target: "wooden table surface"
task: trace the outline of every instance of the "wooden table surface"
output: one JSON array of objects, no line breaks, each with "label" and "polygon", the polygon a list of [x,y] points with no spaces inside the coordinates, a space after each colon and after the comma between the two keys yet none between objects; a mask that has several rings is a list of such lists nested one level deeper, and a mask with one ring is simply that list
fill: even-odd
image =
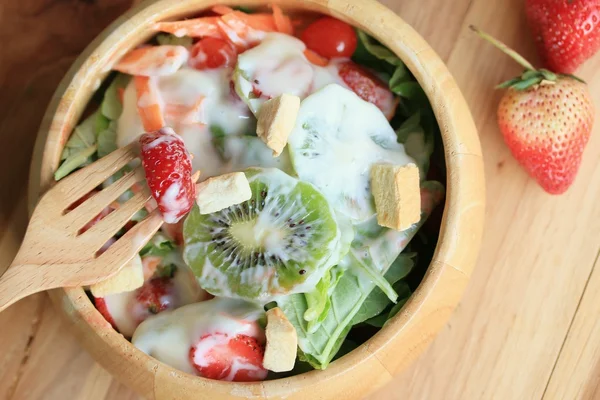
[{"label": "wooden table surface", "polygon": [[[600,122],[596,124],[577,180],[567,194],[555,198],[544,193],[513,160],[501,137],[495,122],[495,110],[500,94],[492,90],[495,84],[520,72],[517,65],[472,34],[467,26],[474,23],[513,46],[532,61],[537,61],[523,15],[523,0],[385,0],[386,4],[416,28],[444,59],[457,80],[471,108],[480,133],[485,161],[488,201],[486,228],[479,262],[463,300],[446,327],[417,362],[391,384],[369,399],[468,400],[491,399],[600,399],[600,387],[600,181]],[[12,261],[26,224],[26,186],[33,142],[48,100],[72,60],[99,31],[130,5],[130,0],[0,0],[0,225],[0,272]],[[0,399],[86,399],[134,399],[138,396],[112,378],[80,348],[52,308],[45,294],[23,300],[0,315]],[[578,72],[590,84],[597,110],[600,105],[600,54]]]}]

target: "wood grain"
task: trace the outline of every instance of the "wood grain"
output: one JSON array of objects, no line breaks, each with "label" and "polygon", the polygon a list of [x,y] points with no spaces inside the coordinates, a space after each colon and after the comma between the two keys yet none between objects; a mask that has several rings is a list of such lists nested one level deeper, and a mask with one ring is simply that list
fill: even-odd
[{"label": "wood grain", "polygon": [[104,188],[70,212],[63,213],[69,206],[84,199],[87,194],[140,155],[134,143],[117,150],[61,180],[42,196],[34,209],[19,251],[8,268],[0,278],[0,312],[17,301],[31,294],[62,287],[76,287],[93,285],[116,275],[125,264],[129,262],[154,235],[163,223],[160,213],[156,209],[98,256],[98,252],[130,219],[137,212],[151,199],[150,190],[145,186],[122,205],[81,234],[81,230],[101,212],[133,185],[146,178],[142,166],[126,173],[112,184]]},{"label": "wood grain", "polygon": [[566,339],[563,346],[560,357],[555,365],[544,394],[544,400],[572,399],[595,399],[600,397],[600,321],[598,317],[600,313],[600,259],[597,259],[591,276],[589,280]]},{"label": "wood grain", "polygon": [[[488,194],[488,218],[482,253],[463,301],[442,334],[416,363],[387,388],[371,396],[371,400],[402,399],[540,399],[544,390],[546,399],[600,399],[600,367],[598,353],[600,338],[597,323],[600,283],[598,252],[600,248],[598,191],[600,179],[597,162],[600,152],[598,122],[575,185],[565,197],[545,196],[513,161],[497,130],[494,113],[499,95],[491,90],[496,83],[517,73],[519,69],[503,56],[471,36],[465,27],[472,22],[500,37],[535,62],[532,44],[527,38],[519,0],[482,0],[428,1],[415,0],[385,0],[387,4],[416,28],[449,65],[468,101],[478,127],[484,151]],[[91,2],[27,0],[0,5],[0,38],[5,45],[0,48],[0,80],[2,89],[8,88],[0,98],[0,137],[7,140],[0,148],[0,167],[11,174],[0,173],[2,188],[15,188],[16,192],[0,190],[0,261],[0,270],[10,261],[25,229],[24,185],[33,139],[49,97],[71,61],[64,59],[76,55],[99,30],[130,4],[125,0]],[[21,301],[0,315],[0,399],[14,400],[42,398],[51,400],[74,399],[136,399],[140,398],[113,379],[107,388],[107,375],[78,347],[52,307],[45,305],[47,297],[42,295]],[[600,102],[600,60],[598,56],[580,71],[591,87],[597,106]],[[22,25],[30,28],[30,36],[18,39],[14,32],[23,32]],[[53,25],[57,14],[62,16],[64,28]],[[56,353],[48,347],[45,336],[61,351]],[[46,375],[43,392],[37,375]],[[69,46],[62,47],[53,42],[58,37]],[[41,322],[44,318],[63,328]],[[41,4],[54,4],[40,12]],[[18,40],[33,43],[21,47]]]},{"label": "wood grain", "polygon": [[[522,171],[503,144],[494,117],[498,96],[490,95],[493,85],[519,72],[518,68],[507,58],[468,32],[467,24],[475,23],[510,44],[527,57],[534,58],[532,48],[521,39],[528,36],[520,10],[521,1],[472,1],[457,42],[448,59],[448,63],[472,108],[480,133],[485,162],[489,203],[483,246],[478,264],[462,303],[445,330],[436,340],[427,353],[392,385],[371,398],[460,399],[541,399],[600,247],[600,207],[596,199],[600,184],[600,124],[596,125],[576,183],[565,196],[549,197]],[[600,86],[600,57],[596,58],[581,70],[582,76],[593,85]],[[592,90],[596,106],[600,104],[599,92]]]}]

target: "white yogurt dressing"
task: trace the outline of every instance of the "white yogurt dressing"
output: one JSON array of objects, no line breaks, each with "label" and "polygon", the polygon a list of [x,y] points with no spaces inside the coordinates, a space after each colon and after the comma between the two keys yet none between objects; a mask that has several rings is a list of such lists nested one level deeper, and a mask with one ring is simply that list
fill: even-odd
[{"label": "white yogurt dressing", "polygon": [[[176,307],[197,302],[204,300],[208,295],[199,285],[192,272],[183,261],[180,255],[175,252],[165,258],[164,264],[173,263],[178,266],[172,281],[174,286],[175,303]],[[110,295],[103,297],[108,310],[119,332],[127,337],[131,337],[139,323],[139,319],[136,317],[135,302],[136,290],[132,291]]]},{"label": "white yogurt dressing", "polygon": [[[200,170],[204,179],[219,174],[222,166],[222,160],[212,144],[212,135],[209,126],[218,126],[226,135],[239,135],[252,133],[254,122],[246,105],[230,93],[230,68],[224,68],[200,71],[190,68],[183,68],[169,76],[156,77],[158,88],[162,98],[162,108],[166,123],[175,130],[184,141],[187,148],[194,156],[192,163],[194,170]],[[137,139],[145,131],[136,107],[137,99],[135,85],[131,82],[124,91],[123,110],[117,125],[117,146],[122,147]]]},{"label": "white yogurt dressing", "polygon": [[116,294],[108,295],[103,298],[105,302],[107,309],[111,316],[119,332],[126,337],[131,337],[137,326],[137,322],[130,312],[129,305],[135,298],[135,291],[125,292]]},{"label": "white yogurt dressing", "polygon": [[224,172],[235,172],[242,171],[250,167],[277,168],[291,175],[295,174],[293,170],[287,149],[285,149],[279,157],[273,157],[273,153],[260,138],[252,136],[227,136],[224,141],[224,157],[228,164],[224,168]]},{"label": "white yogurt dressing", "polygon": [[415,161],[406,154],[402,144],[397,143],[397,136],[382,112],[374,105],[359,98],[355,93],[336,84],[330,84],[302,101],[295,127],[288,140],[288,145],[296,171],[300,179],[314,184],[325,196],[336,210],[357,221],[363,221],[375,214],[370,187],[370,174],[371,166],[376,163],[391,163],[395,165],[405,165]]},{"label": "white yogurt dressing", "polygon": [[[259,327],[256,321],[264,316],[264,311],[262,307],[255,304],[238,300],[219,298],[185,306],[173,311],[167,311],[151,317],[142,323],[136,330],[131,342],[142,351],[171,366],[186,372],[194,374],[195,370],[190,361],[189,355],[191,347],[197,343],[203,336],[210,334],[223,334],[232,337],[241,334],[257,338],[260,342],[264,342],[264,332]],[[199,365],[205,365],[206,361],[202,359],[212,342],[208,341],[195,352],[195,361]],[[244,363],[240,360],[233,365],[230,375],[231,379],[240,368],[245,368]]]},{"label": "white yogurt dressing", "polygon": [[[257,113],[259,108],[266,99],[284,93],[292,94],[302,97],[307,95],[313,81],[314,71],[312,66],[303,53],[306,47],[302,41],[291,36],[279,33],[269,33],[259,45],[239,55],[238,59],[236,81],[242,98],[246,100],[252,112]],[[255,87],[265,96],[253,98],[252,93]]]},{"label": "white yogurt dressing", "polygon": [[[269,33],[259,45],[239,55],[234,79],[241,97],[245,100],[253,113],[257,114],[262,104],[268,99],[284,93],[291,94],[304,98],[311,93],[331,83],[335,83],[346,86],[338,73],[340,63],[349,60],[345,58],[332,59],[327,66],[323,67],[314,65],[308,61],[304,54],[306,47],[302,41],[294,37],[279,33]],[[256,90],[261,94],[257,98]]]}]

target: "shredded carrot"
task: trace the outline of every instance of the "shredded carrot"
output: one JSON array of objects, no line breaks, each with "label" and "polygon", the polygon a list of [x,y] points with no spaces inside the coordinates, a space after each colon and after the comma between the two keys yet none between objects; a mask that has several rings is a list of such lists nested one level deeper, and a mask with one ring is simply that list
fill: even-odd
[{"label": "shredded carrot", "polygon": [[122,66],[128,64],[137,62],[141,59],[147,54],[149,46],[145,46],[134,49],[130,51],[122,57],[114,68],[114,69],[118,69]]},{"label": "shredded carrot", "polygon": [[117,90],[117,96],[120,103],[123,104],[124,102],[124,97],[125,89],[121,87],[118,87]]},{"label": "shredded carrot", "polygon": [[193,37],[214,37],[228,40],[239,49],[244,49],[254,44],[255,36],[253,31],[272,32],[281,32],[293,34],[293,26],[289,17],[283,14],[282,10],[277,6],[273,6],[273,14],[262,13],[250,14],[235,10],[227,6],[217,5],[211,10],[220,15],[172,22],[162,22],[155,25],[155,30],[166,32],[180,36],[187,35]]},{"label": "shredded carrot", "polygon": [[126,54],[112,69],[131,75],[151,76],[170,75],[179,69],[187,59],[189,54],[188,50],[181,46],[169,45],[161,45],[157,46],[147,46],[135,49]]},{"label": "shredded carrot", "polygon": [[145,281],[150,279],[154,274],[158,267],[162,261],[162,257],[158,256],[143,256],[142,259],[143,273]]},{"label": "shredded carrot", "polygon": [[170,22],[160,22],[155,25],[155,30],[170,33],[179,36],[185,35],[196,38],[197,37],[210,37],[223,38],[222,34],[217,25],[217,23],[221,17],[217,16],[211,16],[209,17],[204,17],[186,20]]},{"label": "shredded carrot", "polygon": [[202,124],[206,122],[206,121],[203,115],[203,111],[202,107],[205,97],[201,96],[188,110],[188,111],[183,117],[181,121],[183,123],[194,124],[199,123],[197,124]]},{"label": "shredded carrot", "polygon": [[165,126],[165,122],[162,113],[160,104],[161,102],[160,96],[154,77],[134,76],[134,82],[137,94],[137,108],[145,131],[149,132],[157,130]]},{"label": "shredded carrot", "polygon": [[213,7],[212,8],[211,10],[215,13],[220,15],[224,15],[235,11],[231,8],[231,7],[223,5],[217,5]]},{"label": "shredded carrot", "polygon": [[168,118],[172,119],[171,118],[175,119],[178,118],[183,115],[189,110],[188,106],[180,104],[166,104],[165,106],[165,110],[164,112],[167,117]]},{"label": "shredded carrot", "polygon": [[329,61],[327,58],[323,57],[315,52],[309,49],[305,49],[304,54],[308,61],[315,65],[320,66],[324,66],[328,65]]},{"label": "shredded carrot", "polygon": [[278,31],[289,35],[293,35],[294,30],[291,21],[289,17],[284,14],[282,10],[279,6],[274,4],[272,7],[273,11],[273,17],[275,25]]},{"label": "shredded carrot", "polygon": [[205,98],[204,96],[200,96],[199,98],[193,105],[189,106],[181,104],[167,104],[165,107],[165,115],[170,119],[177,119],[180,123],[185,124],[204,124],[204,119],[202,113],[202,104]]},{"label": "shredded carrot", "polygon": [[391,121],[395,114],[395,112],[401,100],[399,96],[396,96],[395,98],[393,107],[391,107],[389,112],[385,115],[388,121]]}]

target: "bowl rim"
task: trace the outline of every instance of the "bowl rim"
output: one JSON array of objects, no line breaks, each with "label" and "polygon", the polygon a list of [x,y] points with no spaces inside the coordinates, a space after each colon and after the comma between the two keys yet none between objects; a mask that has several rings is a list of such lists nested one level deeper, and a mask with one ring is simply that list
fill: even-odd
[{"label": "bowl rim", "polygon": [[[257,396],[267,398],[286,396],[299,389],[319,390],[324,399],[333,392],[331,381],[346,380],[345,390],[353,398],[382,385],[403,369],[421,353],[445,324],[463,293],[478,254],[483,227],[484,197],[483,163],[477,131],[466,102],[444,63],[424,40],[396,14],[374,0],[306,0],[300,3],[289,0],[264,1],[260,0],[156,0],[139,4],[121,16],[95,39],[76,60],[59,85],[43,118],[36,143],[29,182],[29,206],[30,214],[40,194],[51,186],[62,148],[92,94],[109,72],[109,67],[127,51],[150,36],[151,24],[159,20],[171,19],[203,10],[217,4],[257,6],[272,3],[329,14],[364,30],[385,45],[403,61],[415,76],[429,98],[442,133],[447,169],[446,202],[438,241],[432,261],[422,282],[398,315],[363,345],[331,364],[326,370],[310,372],[287,378],[255,383],[233,383],[209,380],[183,373],[144,354],[118,333],[104,320],[81,288],[52,290],[50,296],[86,349],[105,367],[125,383],[150,398],[169,398],[175,393],[189,394],[199,389],[210,390],[211,394],[229,398]],[[118,366],[118,362],[136,364],[136,369]],[[368,387],[353,376],[367,380]]]}]

